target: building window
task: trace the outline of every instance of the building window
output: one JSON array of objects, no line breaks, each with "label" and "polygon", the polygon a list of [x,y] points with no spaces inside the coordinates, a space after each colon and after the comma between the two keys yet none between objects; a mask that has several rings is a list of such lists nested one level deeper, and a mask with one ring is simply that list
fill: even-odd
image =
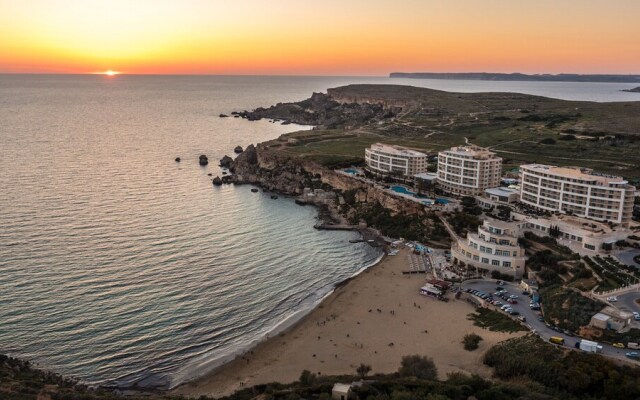
[{"label": "building window", "polygon": [[478,255],[474,255],[473,258],[474,261],[479,261],[479,257]]},{"label": "building window", "polygon": [[482,258],[482,263],[487,264],[489,263],[489,259],[487,258]]},{"label": "building window", "polygon": [[511,262],[505,261],[503,263],[503,267],[510,268],[511,266]]},{"label": "building window", "polygon": [[500,265],[500,261],[498,260],[492,260],[492,265],[494,266],[498,266]]}]

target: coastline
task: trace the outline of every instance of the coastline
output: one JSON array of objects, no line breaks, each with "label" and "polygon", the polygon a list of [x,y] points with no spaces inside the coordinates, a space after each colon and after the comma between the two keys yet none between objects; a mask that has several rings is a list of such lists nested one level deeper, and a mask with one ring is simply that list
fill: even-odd
[{"label": "coastline", "polygon": [[[231,353],[225,354],[215,358],[203,360],[201,364],[189,365],[185,371],[178,371],[176,375],[182,374],[186,375],[179,384],[171,386],[166,390],[170,392],[178,390],[181,387],[187,385],[204,377],[214,374],[239,359],[244,359],[247,354],[251,353],[255,348],[281,334],[286,333],[305,321],[306,318],[337,290],[346,285],[355,278],[370,269],[382,262],[387,256],[384,251],[377,259],[358,270],[348,277],[332,285],[328,292],[322,295],[309,306],[305,306],[305,302],[299,303],[302,307],[275,324],[274,326],[263,334],[252,341],[247,345]],[[197,374],[189,373],[196,368],[203,371]]]},{"label": "coastline", "polygon": [[[336,285],[334,290],[328,294],[308,313],[291,325],[267,338],[231,361],[171,390],[171,394],[193,397],[204,395],[216,397],[226,396],[242,388],[276,381],[283,383],[296,381],[304,369],[323,375],[354,374],[356,366],[363,362],[371,365],[374,373],[389,373],[397,370],[402,356],[413,354],[424,354],[433,358],[442,377],[450,372],[461,371],[489,377],[492,371],[482,364],[482,356],[487,349],[498,342],[518,335],[481,330],[466,318],[475,309],[466,302],[454,300],[446,303],[419,295],[418,290],[424,282],[424,276],[403,275],[409,249],[404,249],[396,256],[384,256],[374,265]],[[484,338],[478,351],[466,352],[460,343],[463,335],[471,332],[478,333]]]}]

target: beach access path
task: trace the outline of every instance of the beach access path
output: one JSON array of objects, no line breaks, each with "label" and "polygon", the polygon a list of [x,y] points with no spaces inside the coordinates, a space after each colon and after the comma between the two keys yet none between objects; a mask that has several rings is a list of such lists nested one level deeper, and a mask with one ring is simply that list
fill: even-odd
[{"label": "beach access path", "polygon": [[[195,397],[206,395],[217,397],[227,395],[246,387],[275,381],[285,383],[296,381],[304,369],[321,375],[353,374],[360,363],[370,364],[373,373],[390,373],[398,371],[402,356],[416,354],[425,355],[433,358],[443,379],[448,372],[463,371],[489,377],[492,370],[482,364],[482,357],[486,350],[500,341],[519,335],[485,330],[475,326],[467,317],[475,308],[465,301],[452,299],[447,303],[419,295],[419,288],[425,284],[425,274],[402,275],[402,271],[407,269],[409,249],[404,248],[395,256],[387,256],[382,261],[338,288],[299,323],[285,332],[265,341],[243,356],[200,378],[175,389],[173,394]],[[479,334],[483,339],[478,350],[470,352],[463,349],[461,342],[464,335],[472,332]]]}]

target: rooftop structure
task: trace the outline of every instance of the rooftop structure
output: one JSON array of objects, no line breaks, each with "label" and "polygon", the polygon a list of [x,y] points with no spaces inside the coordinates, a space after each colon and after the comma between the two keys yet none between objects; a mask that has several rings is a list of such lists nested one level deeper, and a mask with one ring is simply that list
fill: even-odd
[{"label": "rooftop structure", "polygon": [[451,149],[439,152],[438,157],[438,184],[441,189],[446,192],[454,195],[465,196],[471,196],[480,195],[486,189],[499,186],[502,164],[502,159],[489,150],[473,145],[453,147]]},{"label": "rooftop structure", "polygon": [[371,172],[381,174],[397,174],[412,177],[417,174],[422,173],[427,171],[427,155],[418,151],[404,147],[379,143],[375,143],[369,148],[365,150],[365,162],[367,167]]},{"label": "rooftop structure", "polygon": [[623,224],[628,226],[631,220],[636,189],[621,177],[595,173],[589,169],[574,167],[560,167],[537,164],[529,164],[520,167],[521,179],[520,199],[523,203],[538,209],[553,212],[561,212],[580,216],[599,221],[608,221]]}]

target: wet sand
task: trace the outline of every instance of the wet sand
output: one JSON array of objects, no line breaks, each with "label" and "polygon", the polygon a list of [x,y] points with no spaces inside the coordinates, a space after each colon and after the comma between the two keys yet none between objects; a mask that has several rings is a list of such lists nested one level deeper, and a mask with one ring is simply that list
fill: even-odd
[{"label": "wet sand", "polygon": [[[390,373],[398,370],[402,356],[416,354],[431,356],[437,365],[440,377],[444,378],[448,372],[463,371],[489,377],[492,371],[482,364],[482,354],[494,344],[517,335],[484,330],[474,326],[466,317],[474,308],[464,301],[452,299],[447,303],[419,295],[419,289],[425,282],[425,274],[403,275],[402,271],[407,270],[409,249],[402,249],[398,255],[386,257],[379,263],[338,288],[307,316],[287,331],[265,341],[243,356],[196,380],[176,388],[173,393],[193,397],[204,395],[218,397],[228,395],[241,388],[275,381],[285,383],[296,381],[304,369],[322,375],[353,374],[360,363],[370,364],[373,373]],[[463,350],[461,342],[464,335],[472,332],[478,333],[483,339],[478,350],[471,352]]]}]

